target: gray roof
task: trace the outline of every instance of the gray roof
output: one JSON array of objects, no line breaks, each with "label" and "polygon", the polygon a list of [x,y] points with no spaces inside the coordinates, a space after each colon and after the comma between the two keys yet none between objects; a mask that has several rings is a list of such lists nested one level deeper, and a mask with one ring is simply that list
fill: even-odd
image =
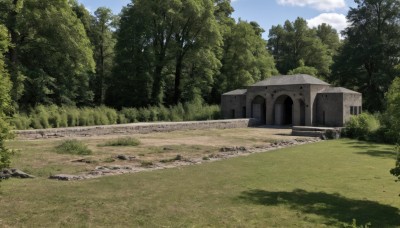
[{"label": "gray roof", "polygon": [[300,74],[296,75],[290,75],[274,76],[267,79],[263,81],[261,81],[251,86],[265,86],[284,85],[305,84],[324,85],[329,85],[329,84],[319,79],[309,75],[303,74]]},{"label": "gray roof", "polygon": [[361,94],[355,91],[351,90],[341,87],[330,87],[328,88],[327,88],[319,92],[320,93],[346,93],[359,94]]},{"label": "gray roof", "polygon": [[234,90],[223,94],[224,95],[245,95],[247,93],[247,89],[236,89],[238,90]]}]

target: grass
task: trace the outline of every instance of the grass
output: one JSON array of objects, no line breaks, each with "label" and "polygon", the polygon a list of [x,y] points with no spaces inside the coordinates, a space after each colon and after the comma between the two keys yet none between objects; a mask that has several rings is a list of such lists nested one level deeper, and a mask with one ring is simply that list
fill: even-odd
[{"label": "grass", "polygon": [[[351,140],[338,140],[300,146],[205,164],[157,171],[107,177],[85,181],[69,182],[61,182],[40,178],[29,180],[12,179],[1,183],[0,204],[5,214],[0,214],[0,226],[11,227],[58,227],[62,226],[97,227],[258,227],[342,227],[355,219],[358,225],[364,225],[371,221],[372,227],[399,227],[400,223],[399,183],[395,183],[388,170],[394,166],[392,146],[367,143]],[[37,145],[31,142],[18,142],[22,144]],[[22,157],[16,157],[15,162],[21,162]],[[39,149],[33,145],[33,151]],[[23,153],[35,153],[28,150]]]},{"label": "grass", "polygon": [[99,144],[99,146],[118,146],[125,146],[123,147],[130,146],[136,146],[140,145],[140,141],[138,139],[130,137],[126,137],[122,138],[118,138],[113,140],[111,140],[103,144]]},{"label": "grass", "polygon": [[66,140],[56,147],[56,151],[61,154],[81,155],[91,155],[92,153],[92,152],[83,142],[76,140]]}]

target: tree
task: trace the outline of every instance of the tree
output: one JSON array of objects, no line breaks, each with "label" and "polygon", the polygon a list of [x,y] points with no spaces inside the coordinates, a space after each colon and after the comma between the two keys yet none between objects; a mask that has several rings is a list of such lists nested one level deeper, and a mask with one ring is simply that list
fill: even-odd
[{"label": "tree", "polygon": [[[216,68],[218,60],[213,49],[217,49],[221,42],[221,38],[214,14],[215,4],[210,0],[150,0],[138,0],[124,9],[121,15],[121,23],[117,33],[116,60],[112,88],[119,88],[118,92],[111,92],[108,100],[110,104],[119,99],[126,100],[120,105],[141,106],[147,105],[176,104],[182,100],[182,93],[186,93],[186,88],[192,87],[184,83],[194,81],[189,77],[196,76],[196,81],[208,81]],[[122,94],[130,94],[133,101],[127,101]],[[205,57],[209,62],[203,60]]]},{"label": "tree", "polygon": [[304,74],[313,75],[311,76],[316,76],[318,75],[318,71],[317,69],[313,67],[309,67],[304,65],[304,61],[300,60],[299,67],[289,71],[288,74],[289,75]]},{"label": "tree", "polygon": [[[73,11],[67,0],[44,1],[36,0],[3,0],[1,9],[14,9],[0,12],[8,16],[4,18],[11,18],[5,23],[11,33],[16,32],[16,38],[11,39],[11,48],[9,52],[10,59],[8,64],[12,74],[14,68],[19,69],[27,79],[24,82],[24,95],[18,94],[17,98],[20,97],[19,102],[25,106],[32,106],[40,103],[73,104],[87,104],[92,98],[92,94],[88,86],[90,72],[94,72],[94,62],[90,42],[86,35],[84,28],[81,22]],[[14,86],[13,91],[20,90],[14,87],[18,85],[18,80],[13,79]]]},{"label": "tree", "polygon": [[23,68],[20,63],[19,58],[19,50],[20,48],[17,44],[25,37],[20,34],[18,27],[18,17],[22,10],[24,2],[24,0],[5,0],[0,2],[0,23],[2,23],[7,27],[10,37],[10,41],[12,45],[9,46],[7,56],[8,54],[7,64],[11,77],[12,84],[11,95],[13,102],[13,104],[16,108],[18,105],[17,103],[23,94],[25,77],[23,74]]},{"label": "tree", "polygon": [[6,28],[0,23],[0,170],[9,166],[10,162],[10,150],[6,149],[4,144],[5,140],[10,137],[8,124],[4,120],[5,114],[11,110],[11,99],[10,95],[11,87],[11,82],[9,78],[9,74],[5,68],[4,55],[7,51],[9,46],[8,32]]},{"label": "tree", "polygon": [[399,21],[400,13],[400,2],[396,0],[356,0],[358,6],[350,10],[347,16],[350,25],[344,32],[345,40],[343,45],[340,49],[338,57],[336,58],[331,79],[335,83],[355,89],[363,93],[364,97],[364,106],[366,110],[373,111],[384,110],[384,94],[388,89],[391,81],[398,75],[398,70],[394,67],[400,63],[400,45],[400,25]]},{"label": "tree", "polygon": [[[399,145],[400,141],[400,77],[396,77],[390,87],[386,95],[387,105],[387,110],[385,114],[386,120],[391,125],[387,126],[389,135],[390,135],[395,139]],[[391,169],[390,173],[398,178],[400,182],[400,147],[398,144],[395,148],[395,152],[397,153],[397,159],[396,163],[395,168]]]},{"label": "tree", "polygon": [[223,56],[221,62],[223,64],[216,82],[218,94],[231,90],[244,87],[278,73],[275,67],[274,59],[269,53],[266,47],[267,43],[262,39],[260,27],[255,22],[249,23],[241,20],[231,28],[231,33],[226,35],[224,41],[224,47]]},{"label": "tree", "polygon": [[320,25],[315,29],[317,37],[321,40],[321,42],[324,44],[328,47],[328,55],[332,57],[336,55],[339,48],[341,44],[339,38],[336,28],[335,30],[331,25],[324,23]]},{"label": "tree", "polygon": [[[300,61],[304,62],[305,66],[317,69],[319,76],[326,77],[330,74],[330,67],[332,63],[332,56],[335,50],[330,50],[330,46],[335,47],[334,42],[331,42],[332,29],[327,32],[324,30],[329,30],[329,27],[322,25],[317,29],[312,29],[308,28],[307,23],[303,18],[297,18],[294,22],[286,21],[284,25],[273,26],[270,30],[269,34],[268,47],[275,59],[278,71],[283,74],[287,74],[291,70],[298,68]],[[318,36],[319,33],[323,39]],[[323,41],[328,43],[323,43]]]},{"label": "tree", "polygon": [[[216,20],[214,16],[214,3],[210,0],[191,1],[182,1],[181,10],[174,20],[175,22],[175,27],[173,35],[173,46],[170,54],[175,57],[174,88],[174,93],[173,104],[176,104],[180,102],[182,97],[182,84],[181,86],[184,70],[190,74],[185,76],[187,77],[194,76],[195,68],[203,69],[201,73],[198,69],[196,73],[202,75],[206,78],[209,78],[213,76],[212,70],[218,67],[217,59],[215,54],[212,50],[220,47],[222,40]],[[200,65],[196,60],[200,60],[205,58],[215,64],[204,64]],[[205,71],[204,68],[208,69],[212,72]]]},{"label": "tree", "polygon": [[107,87],[108,87],[106,83],[110,80],[112,72],[114,53],[115,42],[116,42],[113,31],[115,28],[116,17],[112,13],[111,9],[102,7],[99,7],[94,13],[95,16],[93,21],[92,36],[92,43],[94,46],[94,58],[96,62],[96,71],[95,76],[92,80],[91,86],[94,92],[94,100],[96,104],[104,104]]}]

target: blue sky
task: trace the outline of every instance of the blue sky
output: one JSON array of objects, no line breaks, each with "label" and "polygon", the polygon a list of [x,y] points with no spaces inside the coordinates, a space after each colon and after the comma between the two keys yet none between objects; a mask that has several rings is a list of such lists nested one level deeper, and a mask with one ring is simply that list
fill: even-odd
[{"label": "blue sky", "polygon": [[[233,15],[236,19],[240,18],[243,20],[258,22],[266,31],[263,38],[267,38],[269,29],[274,25],[283,24],[286,19],[293,21],[298,17],[302,17],[308,20],[310,27],[315,26],[324,22],[330,24],[339,31],[343,29],[346,25],[345,15],[346,15],[350,7],[355,7],[355,4],[353,0],[233,0],[232,4],[235,10]],[[78,0],[79,2],[84,4],[86,8],[93,12],[96,8],[103,6],[111,8],[115,14],[118,14],[124,5],[125,6],[132,1],[129,0]]]}]

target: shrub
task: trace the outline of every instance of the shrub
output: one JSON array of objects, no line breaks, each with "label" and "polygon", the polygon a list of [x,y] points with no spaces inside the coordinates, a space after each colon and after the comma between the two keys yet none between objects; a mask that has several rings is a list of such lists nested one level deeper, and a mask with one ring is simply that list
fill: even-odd
[{"label": "shrub", "polygon": [[9,125],[3,120],[1,116],[0,117],[0,170],[4,168],[8,168],[10,164],[11,152],[10,150],[6,148],[4,144],[6,140],[12,137],[12,133],[11,135],[10,132]]},{"label": "shrub", "polygon": [[32,127],[36,129],[43,129],[48,128],[50,127],[49,120],[49,115],[45,107],[45,106],[40,105],[36,107],[35,107],[32,113],[33,113],[34,118],[32,120],[32,124],[34,124]]},{"label": "shrub", "polygon": [[361,115],[355,116],[352,117],[349,122],[346,123],[345,136],[362,140],[370,140],[374,138],[374,135],[380,127],[380,122],[376,116],[366,113],[362,113]]},{"label": "shrub", "polygon": [[80,120],[80,109],[72,107],[68,107],[64,109],[67,115],[67,126],[71,127],[80,126],[79,124]]},{"label": "shrub", "polygon": [[81,142],[77,140],[66,140],[56,147],[56,151],[61,154],[81,155],[88,155],[92,154],[92,152],[86,145]]},{"label": "shrub", "polygon": [[148,122],[150,119],[151,113],[149,109],[147,108],[140,108],[138,111],[138,118],[139,122]]},{"label": "shrub", "polygon": [[168,109],[164,106],[160,106],[159,109],[159,116],[158,116],[160,121],[170,121],[170,113],[169,109]]},{"label": "shrub", "polygon": [[129,123],[128,119],[124,116],[126,115],[120,114],[118,114],[118,122],[117,120],[118,124],[125,124]]},{"label": "shrub", "polygon": [[123,108],[120,113],[125,116],[129,123],[133,123],[138,122],[138,110],[135,108]]},{"label": "shrub", "polygon": [[392,169],[391,168],[390,173],[398,178],[398,181],[400,181],[400,146],[398,145],[395,147],[395,151],[397,155],[397,159],[396,161],[395,168]]},{"label": "shrub", "polygon": [[9,120],[10,125],[17,129],[21,130],[25,130],[30,128],[31,122],[31,120],[27,115],[23,114],[16,114],[11,118]]},{"label": "shrub", "polygon": [[114,140],[111,140],[103,144],[98,145],[100,146],[136,146],[140,144],[140,141],[138,139],[130,137],[127,137],[123,138],[118,138]]},{"label": "shrub", "polygon": [[159,121],[182,121],[218,119],[220,114],[220,109],[218,105],[206,105],[199,101],[188,103],[183,105],[179,104],[168,108],[164,106],[154,106],[146,108],[124,108],[119,112],[111,108],[103,106],[92,108],[87,107],[83,108],[79,108],[71,106],[59,107],[54,105],[48,106],[40,105],[34,108],[27,114],[22,113],[15,115],[7,121],[17,129],[22,130],[31,128],[38,129],[65,127],[88,126],[98,125],[121,124],[140,122]]},{"label": "shrub", "polygon": [[170,115],[170,120],[173,121],[183,121],[185,117],[185,111],[182,104],[180,102],[179,104],[171,108]]}]

